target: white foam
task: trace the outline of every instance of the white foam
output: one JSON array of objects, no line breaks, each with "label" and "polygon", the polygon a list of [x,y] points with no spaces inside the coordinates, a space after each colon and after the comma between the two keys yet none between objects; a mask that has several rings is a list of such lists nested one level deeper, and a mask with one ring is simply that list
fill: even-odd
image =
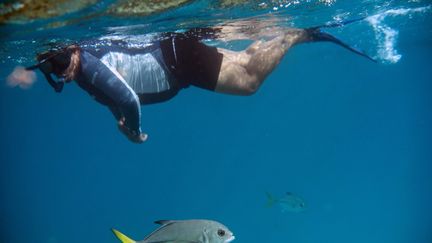
[{"label": "white foam", "polygon": [[407,8],[391,9],[381,13],[371,16],[366,19],[373,28],[376,38],[378,42],[378,58],[383,61],[389,63],[396,63],[403,57],[398,52],[395,47],[397,39],[399,33],[397,30],[393,29],[384,23],[384,19],[389,16],[403,16],[408,14],[417,13],[422,13],[428,11],[432,7],[428,6],[427,7],[411,8]]}]

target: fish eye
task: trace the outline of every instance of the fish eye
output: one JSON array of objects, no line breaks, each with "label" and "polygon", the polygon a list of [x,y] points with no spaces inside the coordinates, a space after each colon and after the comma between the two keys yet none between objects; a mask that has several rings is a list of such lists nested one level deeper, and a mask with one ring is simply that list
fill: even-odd
[{"label": "fish eye", "polygon": [[220,228],[217,232],[217,234],[221,237],[225,236],[225,231],[221,229]]}]

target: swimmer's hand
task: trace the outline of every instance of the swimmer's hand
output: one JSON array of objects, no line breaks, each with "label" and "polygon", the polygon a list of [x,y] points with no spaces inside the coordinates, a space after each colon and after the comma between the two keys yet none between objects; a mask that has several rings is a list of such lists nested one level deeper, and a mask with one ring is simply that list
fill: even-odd
[{"label": "swimmer's hand", "polygon": [[64,82],[56,82],[54,88],[55,92],[60,93],[62,90],[64,86]]},{"label": "swimmer's hand", "polygon": [[135,143],[142,143],[147,140],[148,136],[147,134],[143,133],[137,133],[131,130],[126,126],[125,125],[125,119],[123,116],[118,122],[118,127],[121,132],[127,136],[129,140]]},{"label": "swimmer's hand", "polygon": [[10,87],[14,87],[18,86],[23,89],[27,89],[31,87],[36,80],[36,75],[34,71],[27,70],[23,67],[21,66],[17,66],[14,70],[7,78],[7,83]]}]

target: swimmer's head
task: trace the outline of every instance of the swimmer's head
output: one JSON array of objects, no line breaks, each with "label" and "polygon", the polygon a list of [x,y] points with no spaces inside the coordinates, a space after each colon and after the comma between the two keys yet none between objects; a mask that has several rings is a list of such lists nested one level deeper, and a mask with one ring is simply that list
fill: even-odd
[{"label": "swimmer's head", "polygon": [[61,76],[70,64],[70,54],[62,50],[49,50],[51,51],[44,52],[37,55],[37,60],[39,64],[39,68],[44,72],[48,73],[52,73],[56,75],[57,76]]},{"label": "swimmer's head", "polygon": [[80,51],[79,46],[73,45],[68,47],[57,50],[51,50],[37,55],[37,59],[38,63],[36,65],[26,68],[29,70],[39,68],[45,75],[54,74],[58,77],[62,78],[66,81],[70,81],[74,79],[79,70],[80,64]]}]

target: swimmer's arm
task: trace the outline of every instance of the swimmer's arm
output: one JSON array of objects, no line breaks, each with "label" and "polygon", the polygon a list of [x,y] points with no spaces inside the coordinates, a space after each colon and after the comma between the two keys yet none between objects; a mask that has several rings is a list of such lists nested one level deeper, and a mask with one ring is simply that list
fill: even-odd
[{"label": "swimmer's arm", "polygon": [[[139,99],[135,92],[127,85],[127,83],[115,69],[106,65],[99,59],[87,52],[81,52],[81,73],[83,81],[88,84],[90,93],[94,95],[103,94],[101,97],[95,96],[96,100],[108,106],[118,122],[118,126],[121,132],[125,134],[130,140],[136,143],[141,143],[145,141],[147,137],[147,135],[141,132],[140,125],[141,113],[140,115],[141,108]],[[96,93],[92,92],[92,89],[100,91]]]},{"label": "swimmer's arm", "polygon": [[118,122],[118,127],[121,132],[128,137],[129,140],[135,143],[141,143],[147,140],[148,135],[139,131],[134,131],[128,128],[125,124],[125,119],[123,116]]},{"label": "swimmer's arm", "polygon": [[140,109],[140,104],[134,100],[130,100],[124,103],[116,108],[111,108],[111,110],[118,121],[118,126],[121,132],[127,136],[130,140],[136,143],[140,143],[144,142],[147,138],[147,134],[141,132],[140,123],[141,118]]}]

